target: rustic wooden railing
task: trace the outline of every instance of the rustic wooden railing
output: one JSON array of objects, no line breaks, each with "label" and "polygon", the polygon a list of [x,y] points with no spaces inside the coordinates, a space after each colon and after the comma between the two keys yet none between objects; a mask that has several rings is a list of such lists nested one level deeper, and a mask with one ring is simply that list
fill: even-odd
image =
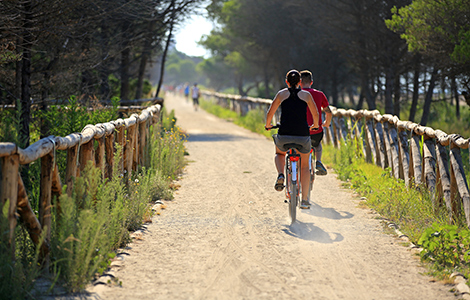
[{"label": "rustic wooden railing", "polygon": [[[120,145],[123,152],[121,159],[117,164],[121,171],[129,174],[137,169],[139,165],[145,165],[145,150],[148,143],[150,126],[159,120],[163,100],[158,103],[143,110],[138,114],[134,113],[128,118],[115,120],[107,123],[85,126],[80,133],[72,133],[65,137],[51,136],[39,140],[25,149],[21,149],[15,143],[0,143],[0,198],[3,205],[9,200],[9,211],[8,216],[10,232],[10,243],[14,248],[14,232],[17,222],[17,215],[21,218],[25,225],[33,242],[37,244],[45,228],[45,241],[41,249],[43,255],[47,255],[49,248],[48,242],[51,234],[51,200],[55,198],[57,202],[62,192],[62,185],[56,160],[56,151],[67,151],[65,178],[66,194],[71,195],[73,188],[74,177],[78,177],[89,161],[102,170],[105,178],[112,178],[116,144]],[[41,163],[39,211],[39,220],[31,208],[19,170],[20,165],[29,164],[39,159]],[[134,111],[136,106],[129,109]],[[97,145],[95,150],[95,140]]]},{"label": "rustic wooden railing", "polygon": [[[462,204],[468,228],[470,225],[470,197],[468,183],[465,175],[461,153],[462,149],[469,149],[469,140],[455,134],[450,134],[408,121],[402,121],[397,117],[389,114],[381,115],[379,111],[358,110],[360,111],[332,108],[333,116],[331,126],[325,130],[325,141],[339,148],[350,138],[356,138],[363,146],[363,153],[366,160],[383,168],[390,167],[395,178],[402,179],[409,187],[425,186],[430,192],[435,207],[444,203],[447,209],[449,220],[454,220],[462,210]],[[244,115],[251,109],[259,108],[266,111],[272,101],[267,99],[262,99],[222,94],[218,93],[204,92],[203,96],[215,103]]]}]

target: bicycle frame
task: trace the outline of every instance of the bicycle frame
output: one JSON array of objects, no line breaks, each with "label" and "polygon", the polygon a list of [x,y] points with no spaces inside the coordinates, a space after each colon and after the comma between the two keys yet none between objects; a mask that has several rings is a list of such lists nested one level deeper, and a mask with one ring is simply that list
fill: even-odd
[{"label": "bicycle frame", "polygon": [[300,154],[298,154],[295,148],[290,148],[287,153],[286,158],[286,163],[285,165],[287,178],[286,183],[286,196],[289,202],[289,214],[291,218],[291,222],[294,223],[296,219],[296,209],[299,204],[300,182],[299,178]]}]

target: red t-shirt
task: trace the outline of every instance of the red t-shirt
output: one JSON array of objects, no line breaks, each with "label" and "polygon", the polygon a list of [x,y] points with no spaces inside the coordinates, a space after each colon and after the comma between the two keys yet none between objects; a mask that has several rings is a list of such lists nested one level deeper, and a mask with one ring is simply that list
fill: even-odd
[{"label": "red t-shirt", "polygon": [[[305,90],[309,92],[312,96],[317,107],[319,115],[319,129],[315,131],[310,130],[310,135],[319,133],[323,131],[322,124],[322,111],[321,109],[329,106],[329,103],[324,93],[318,90],[310,88],[303,88],[303,90]],[[307,107],[307,121],[309,125],[309,126],[313,125],[313,117],[309,109]]]}]

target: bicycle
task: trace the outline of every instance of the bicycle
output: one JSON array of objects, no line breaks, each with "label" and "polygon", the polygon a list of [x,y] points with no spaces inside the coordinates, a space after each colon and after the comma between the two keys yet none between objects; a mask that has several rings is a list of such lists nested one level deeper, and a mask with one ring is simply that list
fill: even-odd
[{"label": "bicycle", "polygon": [[[301,189],[300,178],[300,156],[297,152],[302,146],[298,144],[293,143],[289,143],[284,146],[289,149],[286,154],[285,163],[286,184],[286,188],[285,192],[287,199],[284,201],[289,204],[289,215],[291,219],[291,225],[296,221],[296,210],[300,203],[300,193]],[[312,172],[313,165],[312,161],[313,153],[313,149],[309,153],[309,170],[310,178],[309,183],[308,200],[310,200],[310,193],[313,186],[314,172]],[[279,123],[278,125],[273,126],[268,130],[275,129],[280,127]]]}]

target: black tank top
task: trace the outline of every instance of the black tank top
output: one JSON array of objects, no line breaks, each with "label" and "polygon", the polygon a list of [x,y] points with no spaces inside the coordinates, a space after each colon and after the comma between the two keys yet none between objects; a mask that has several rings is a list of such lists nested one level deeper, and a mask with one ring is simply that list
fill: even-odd
[{"label": "black tank top", "polygon": [[279,129],[278,134],[282,135],[303,136],[309,136],[309,129],[307,121],[307,103],[298,97],[298,92],[302,89],[289,88],[290,95],[288,98],[281,102],[281,126]]}]

